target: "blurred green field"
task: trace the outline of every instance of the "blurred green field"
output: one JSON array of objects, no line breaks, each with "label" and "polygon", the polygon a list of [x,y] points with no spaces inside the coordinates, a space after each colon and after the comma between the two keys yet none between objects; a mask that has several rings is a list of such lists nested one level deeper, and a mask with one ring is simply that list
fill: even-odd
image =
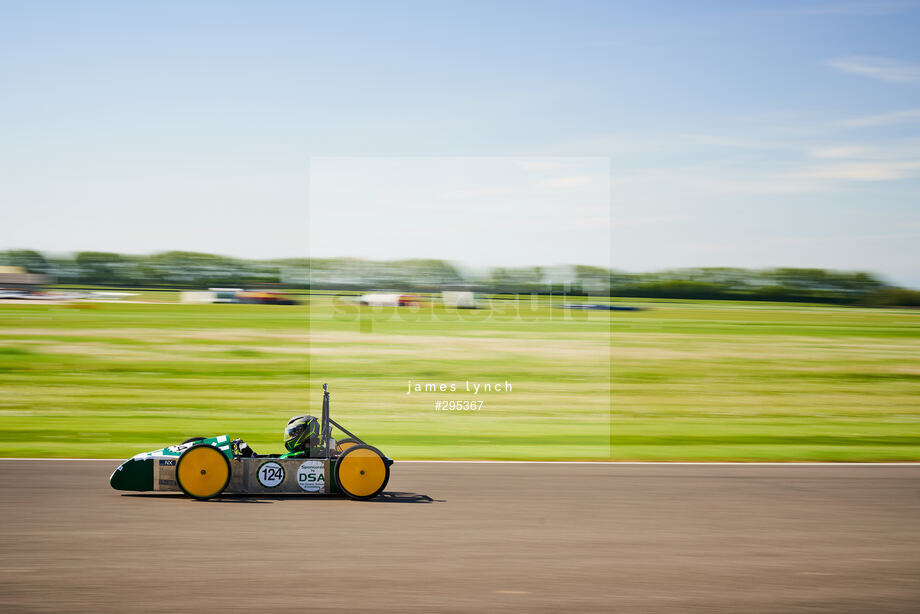
[{"label": "blurred green field", "polygon": [[[281,452],[281,432],[290,415],[319,412],[322,381],[331,385],[333,417],[395,458],[661,460],[920,460],[920,312],[768,303],[630,301],[649,309],[635,312],[569,311],[530,301],[494,300],[491,309],[456,311],[437,307],[363,308],[318,293],[301,306],[140,304],[0,304],[0,456],[125,457],[198,435],[228,434],[245,438],[259,452]],[[480,411],[436,411],[436,401],[483,401]],[[512,384],[511,392],[465,393],[465,382]],[[407,392],[409,382],[456,385],[457,392]]]}]

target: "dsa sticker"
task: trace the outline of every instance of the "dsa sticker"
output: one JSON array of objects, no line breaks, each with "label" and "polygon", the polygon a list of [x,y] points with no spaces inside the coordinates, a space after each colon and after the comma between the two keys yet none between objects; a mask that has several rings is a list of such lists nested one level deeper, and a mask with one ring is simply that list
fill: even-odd
[{"label": "dsa sticker", "polygon": [[302,463],[298,469],[297,474],[297,483],[304,491],[311,492],[316,492],[325,491],[325,470],[323,461],[315,460],[309,460]]},{"label": "dsa sticker", "polygon": [[284,480],[285,474],[283,467],[278,462],[266,462],[259,467],[257,471],[257,478],[259,482],[263,487],[272,488],[277,487]]}]

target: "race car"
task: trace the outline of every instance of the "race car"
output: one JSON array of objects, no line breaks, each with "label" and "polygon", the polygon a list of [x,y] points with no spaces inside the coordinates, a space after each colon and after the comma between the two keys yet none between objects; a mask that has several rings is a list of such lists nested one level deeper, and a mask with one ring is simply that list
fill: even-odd
[{"label": "race car", "polygon": [[[180,444],[136,455],[116,468],[110,478],[110,485],[117,490],[134,491],[183,492],[194,499],[207,500],[222,494],[282,494],[287,495],[342,494],[356,500],[377,498],[387,485],[393,460],[348,431],[329,416],[329,389],[323,384],[322,420],[312,435],[300,425],[311,423],[303,416],[292,419],[286,430],[286,444],[295,443],[285,455],[256,455],[239,439],[233,440],[227,435],[212,437],[193,437]],[[333,425],[349,437],[337,441],[331,436]]]}]

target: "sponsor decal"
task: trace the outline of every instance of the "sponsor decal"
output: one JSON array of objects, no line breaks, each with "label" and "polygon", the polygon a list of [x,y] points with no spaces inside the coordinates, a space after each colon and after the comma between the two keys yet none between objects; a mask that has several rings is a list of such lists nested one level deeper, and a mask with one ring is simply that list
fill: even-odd
[{"label": "sponsor decal", "polygon": [[162,466],[175,466],[176,464],[176,460],[170,459],[159,460],[159,464],[162,468]]},{"label": "sponsor decal", "polygon": [[300,465],[297,471],[297,483],[305,492],[318,492],[325,491],[325,471],[324,462],[320,460],[307,460]]},{"label": "sponsor decal", "polygon": [[275,488],[283,482],[285,475],[285,471],[281,464],[272,461],[261,464],[257,470],[257,479],[262,486],[268,488]]}]

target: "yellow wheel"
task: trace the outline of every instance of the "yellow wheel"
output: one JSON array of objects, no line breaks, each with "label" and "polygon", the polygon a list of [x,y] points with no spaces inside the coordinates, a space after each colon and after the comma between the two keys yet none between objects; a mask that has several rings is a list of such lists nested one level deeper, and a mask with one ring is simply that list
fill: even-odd
[{"label": "yellow wheel", "polygon": [[345,450],[336,463],[334,471],[335,483],[344,494],[353,499],[363,500],[374,498],[382,492],[389,480],[389,468],[382,453],[377,449],[367,445],[361,444],[352,446]]},{"label": "yellow wheel", "polygon": [[217,496],[225,489],[229,481],[231,472],[229,462],[225,455],[216,447],[206,444],[194,446],[185,451],[179,458],[176,469],[177,482],[183,492],[194,498],[204,500]]},{"label": "yellow wheel", "polygon": [[342,453],[346,450],[360,443],[358,440],[351,438],[348,438],[337,441],[335,449],[338,453]]}]

